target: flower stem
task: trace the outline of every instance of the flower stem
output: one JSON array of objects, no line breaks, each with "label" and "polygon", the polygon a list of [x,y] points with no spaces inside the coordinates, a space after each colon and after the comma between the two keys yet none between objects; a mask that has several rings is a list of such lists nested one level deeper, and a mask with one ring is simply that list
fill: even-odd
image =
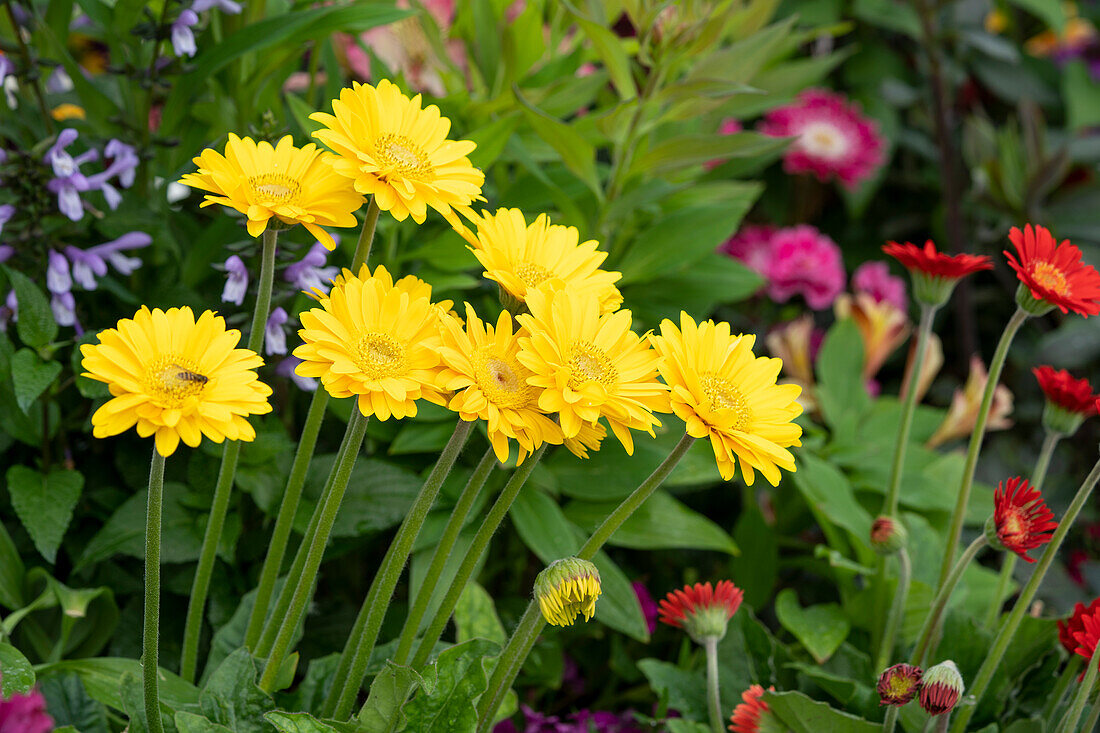
[{"label": "flower stem", "polygon": [[48,109],[40,84],[40,76],[25,40],[13,9],[12,0],[5,0],[5,5],[10,23],[21,54],[25,70],[24,77],[21,81],[25,83],[29,80],[43,121],[50,136],[54,134],[54,120]]},{"label": "flower stem", "polygon": [[887,667],[893,654],[897,636],[904,614],[904,609],[911,579],[911,562],[907,550],[903,546],[898,553],[899,569],[897,587],[894,600],[888,616],[882,640],[874,669],[880,672]]},{"label": "flower stem", "polygon": [[[246,631],[245,646],[253,650],[260,639],[268,609],[285,555],[309,466],[311,462],[329,398],[328,392],[320,386],[314,393],[288,478],[269,546],[262,568],[255,602]],[[368,259],[375,233],[380,210],[372,196],[349,268],[354,272]]]},{"label": "flower stem", "polygon": [[348,425],[346,440],[348,448],[338,463],[334,465],[331,490],[321,506],[316,532],[309,546],[301,579],[297,582],[286,617],[283,619],[260,680],[259,685],[265,692],[271,693],[289,646],[291,638],[304,615],[330,533],[357,458],[369,420],[358,409],[354,409]]},{"label": "flower stem", "polygon": [[1085,504],[1100,477],[1100,461],[1098,461],[1084,481],[1051,537],[1030,578],[1018,597],[1010,613],[1002,624],[990,650],[976,676],[969,692],[974,704],[960,708],[952,727],[953,733],[962,733],[989,685],[1034,596],[1071,526]]},{"label": "flower stem", "polygon": [[429,606],[434,589],[438,584],[445,565],[450,556],[472,506],[497,462],[494,449],[490,446],[475,469],[453,509],[434,552],[427,571],[412,606],[408,612],[393,661],[401,666],[407,662],[421,622]]},{"label": "flower stem", "polygon": [[724,733],[723,716],[720,698],[718,656],[717,648],[718,638],[714,636],[709,636],[704,639],[704,648],[706,656],[707,682],[708,703],[712,733]]},{"label": "flower stem", "polygon": [[898,706],[892,705],[888,707],[883,724],[883,733],[892,733],[895,729],[899,710]]},{"label": "flower stem", "polygon": [[917,666],[922,666],[931,651],[943,620],[943,614],[949,599],[965,570],[978,554],[988,543],[984,533],[979,535],[968,547],[955,565],[947,579],[940,587],[922,627],[913,655],[911,663]]},{"label": "flower stem", "polygon": [[[478,733],[487,731],[499,706],[527,657],[545,623],[539,611],[537,601],[532,600],[519,624],[501,654],[487,688],[478,705]],[[666,459],[612,512],[583,545],[576,555],[580,559],[591,560],[603,545],[632,513],[637,510],[664,481],[683,457],[694,442],[694,438],[685,433]]]},{"label": "flower stem", "polygon": [[[1005,553],[996,591],[984,621],[987,628],[992,628],[999,617],[1003,604],[1007,597],[1017,560],[1017,556],[1013,553]],[[1036,491],[1040,490],[1044,481],[1054,449],[1060,439],[1065,436],[1058,432],[1048,430],[1033,472],[1031,484]]]},{"label": "flower stem", "polygon": [[[241,446],[241,441],[226,440],[211,508],[190,596],[186,619],[181,662],[181,676],[188,682],[194,682],[205,606],[217,552],[230,502]],[[264,231],[258,291],[247,348],[257,353],[261,352],[270,306],[274,272],[277,231],[268,228]]]},{"label": "flower stem", "polygon": [[144,706],[149,733],[164,733],[160,713],[158,681],[161,533],[165,458],[153,447],[148,488],[145,560],[145,591],[142,665],[143,673]]},{"label": "flower stem", "polygon": [[490,509],[474,537],[468,550],[421,641],[411,665],[417,669],[427,662],[460,598],[461,594],[492,538],[527,479],[546,451],[545,444],[515,470]]},{"label": "flower stem", "polygon": [[896,516],[899,502],[900,486],[912,423],[917,403],[918,387],[921,366],[930,336],[937,307],[929,304],[922,304],[920,321],[917,334],[916,348],[907,391],[903,404],[886,498],[884,502],[883,514],[890,517]]},{"label": "flower stem", "polygon": [[1092,706],[1089,716],[1081,730],[1084,733],[1090,733],[1096,730],[1097,724],[1100,720],[1100,701],[1095,701]]},{"label": "flower stem", "polygon": [[965,463],[962,481],[947,537],[947,544],[942,561],[939,583],[940,587],[944,584],[953,564],[967,509],[977,461],[994,395],[1011,344],[1019,328],[1028,317],[1028,313],[1021,308],[1017,308],[1004,330],[989,367],[988,379],[971,438]]},{"label": "flower stem", "polygon": [[[1057,729],[1058,733],[1073,733],[1076,729],[1081,716],[1095,687],[1098,674],[1098,663],[1100,663],[1100,645],[1094,651],[1089,661],[1083,682],[1079,685],[1071,706],[1066,715],[1062,720],[1059,728]],[[1084,731],[1089,732],[1090,728],[1086,727]]]},{"label": "flower stem", "polygon": [[325,702],[325,711],[332,710],[337,719],[345,719],[349,714],[362,683],[384,619],[396,587],[417,536],[443,482],[449,473],[476,423],[459,419],[453,433],[397,532],[372,582],[342,653],[329,695]]},{"label": "flower stem", "polygon": [[1062,701],[1068,688],[1077,679],[1083,660],[1081,656],[1073,654],[1067,663],[1055,687],[1048,697],[1040,718],[1048,724],[1048,728],[1053,727],[1054,716]]}]

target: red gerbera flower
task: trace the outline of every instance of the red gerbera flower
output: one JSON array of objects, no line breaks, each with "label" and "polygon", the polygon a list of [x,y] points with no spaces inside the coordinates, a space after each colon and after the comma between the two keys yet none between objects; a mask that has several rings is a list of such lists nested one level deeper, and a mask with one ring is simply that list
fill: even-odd
[{"label": "red gerbera flower", "polygon": [[1097,400],[1100,395],[1094,395],[1088,379],[1075,379],[1065,370],[1056,370],[1050,366],[1043,365],[1032,370],[1046,399],[1067,411],[1087,416],[1097,414]]},{"label": "red gerbera flower", "polygon": [[994,513],[992,518],[997,542],[1006,549],[1014,552],[1029,563],[1036,561],[1026,555],[1027,551],[1050,541],[1051,537],[1048,533],[1058,526],[1053,520],[1053,514],[1043,501],[1040,492],[1031,487],[1025,479],[1017,477],[1000,483],[994,494]]},{"label": "red gerbera flower", "polygon": [[938,252],[932,240],[927,240],[923,248],[908,242],[902,244],[892,241],[883,247],[883,251],[896,259],[908,270],[921,272],[936,277],[955,280],[978,271],[992,269],[993,265],[988,256],[963,254],[953,256]]},{"label": "red gerbera flower", "polygon": [[723,580],[718,582],[712,589],[711,582],[700,583],[670,592],[659,604],[659,620],[668,625],[685,629],[694,640],[699,641],[709,636],[724,637],[728,620],[736,613],[743,599],[743,591],[735,586],[731,581]]},{"label": "red gerbera flower", "polygon": [[1018,258],[1006,249],[1004,253],[1021,282],[1036,300],[1042,301],[1050,306],[1057,306],[1065,314],[1071,310],[1086,317],[1100,313],[1100,274],[1092,267],[1081,262],[1082,256],[1081,250],[1066,240],[1057,245],[1048,228],[1027,224],[1023,230],[1012,228],[1009,235],[1010,240],[1017,250]]},{"label": "red gerbera flower", "polygon": [[[761,733],[761,717],[769,714],[770,708],[761,698],[765,691],[761,685],[753,685],[741,695],[743,702],[736,706],[731,716],[731,723],[727,729],[733,733]],[[774,687],[768,687],[769,690],[774,691]]]},{"label": "red gerbera flower", "polygon": [[1083,613],[1080,619],[1082,627],[1080,631],[1076,631],[1074,635],[1077,645],[1073,652],[1085,658],[1086,662],[1090,660],[1100,640],[1100,610],[1096,610]]},{"label": "red gerbera flower", "polygon": [[1075,635],[1085,630],[1082,618],[1086,615],[1090,616],[1100,612],[1100,598],[1096,598],[1087,606],[1079,602],[1075,605],[1073,613],[1065,620],[1057,621],[1059,641],[1069,654],[1073,654],[1077,646]]}]

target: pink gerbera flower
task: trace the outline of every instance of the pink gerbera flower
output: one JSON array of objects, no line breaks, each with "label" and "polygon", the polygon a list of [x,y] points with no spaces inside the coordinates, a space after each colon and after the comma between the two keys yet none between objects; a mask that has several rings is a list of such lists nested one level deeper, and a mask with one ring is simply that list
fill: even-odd
[{"label": "pink gerbera flower", "polygon": [[810,225],[800,225],[779,230],[771,239],[770,261],[765,274],[769,282],[767,290],[769,297],[778,302],[785,302],[795,295],[801,294],[811,309],[820,310],[830,307],[845,286],[846,278],[840,250],[833,240]]},{"label": "pink gerbera flower", "polygon": [[784,169],[789,173],[812,173],[824,182],[834,175],[846,188],[853,188],[862,181],[870,177],[884,161],[884,141],[874,121],[862,115],[858,105],[848,103],[843,96],[822,89],[810,89],[801,93],[795,103],[769,111],[759,129],[766,135],[796,138],[788,148],[784,156]]},{"label": "pink gerbera flower", "polygon": [[772,239],[777,230],[775,226],[750,224],[744,226],[733,236],[719,247],[720,251],[740,261],[759,274],[766,275],[770,265],[772,250]]}]

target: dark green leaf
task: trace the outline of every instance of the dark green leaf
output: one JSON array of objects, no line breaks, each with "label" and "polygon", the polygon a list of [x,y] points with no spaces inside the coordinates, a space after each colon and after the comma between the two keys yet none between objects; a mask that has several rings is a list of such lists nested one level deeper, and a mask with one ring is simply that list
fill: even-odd
[{"label": "dark green leaf", "polygon": [[239,649],[224,660],[209,678],[200,695],[200,705],[204,714],[212,720],[227,726],[237,733],[269,733],[263,719],[263,715],[275,707],[273,700],[256,685],[256,667],[253,659],[246,649]]},{"label": "dark green leaf", "polygon": [[[86,659],[61,661],[40,666],[37,671],[40,680],[47,679],[52,676],[73,673],[79,676],[90,697],[116,710],[125,710],[120,691],[121,679],[128,674],[140,680],[142,671],[140,660],[134,659],[101,657]],[[161,702],[170,709],[177,709],[196,706],[198,702],[198,690],[175,674],[161,668],[159,672]]]},{"label": "dark green leaf", "polygon": [[549,144],[557,151],[566,167],[592,190],[598,197],[602,197],[602,191],[596,170],[594,146],[582,137],[574,127],[550,116],[529,103],[516,86],[514,92],[526,120],[543,141]]},{"label": "dark green leaf", "polygon": [[728,135],[702,134],[687,134],[668,139],[658,144],[637,159],[631,170],[631,174],[662,175],[686,167],[703,164],[710,161],[773,155],[784,149],[790,142],[789,138],[769,136],[754,132],[741,132]]},{"label": "dark green leaf", "polygon": [[39,689],[45,699],[48,712],[58,726],[71,726],[80,733],[109,733],[106,711],[103,705],[90,697],[79,677],[75,674],[53,675],[39,683]]},{"label": "dark green leaf", "polygon": [[0,605],[15,610],[23,605],[23,580],[25,572],[25,568],[21,558],[10,536],[4,527],[0,524]]},{"label": "dark green leaf", "polygon": [[61,364],[53,361],[43,362],[33,350],[24,348],[16,352],[11,359],[11,365],[13,385],[17,403],[25,414],[35,401],[54,381],[62,369]]},{"label": "dark green leaf", "polygon": [[[759,608],[770,599],[778,574],[778,546],[775,532],[767,523],[756,501],[752,500],[743,506],[733,532],[733,537],[740,547],[751,548],[751,551],[733,559],[730,566],[731,576],[744,593],[744,603]],[[746,492],[744,496],[749,497],[753,492]]]},{"label": "dark green leaf", "polygon": [[424,688],[424,680],[419,673],[409,667],[397,665],[387,660],[382,670],[372,682],[368,698],[358,717],[358,721],[364,728],[364,733],[396,733],[406,729],[407,723],[403,710],[406,701],[411,693],[418,688]]},{"label": "dark green leaf", "polygon": [[660,695],[667,695],[669,708],[677,710],[687,718],[702,720],[708,719],[705,677],[699,672],[694,673],[683,670],[675,665],[656,659],[641,659],[637,666],[644,674],[655,691]]},{"label": "dark green leaf", "polygon": [[795,485],[813,510],[836,525],[850,531],[853,537],[866,544],[872,519],[869,513],[856,501],[853,489],[846,476],[832,464],[805,451],[799,455],[798,468],[793,475]]},{"label": "dark green leaf", "polygon": [[34,348],[45,346],[56,338],[59,328],[55,320],[47,298],[37,286],[23,273],[5,266],[0,266],[6,274],[15,292],[18,303],[18,318],[16,328],[19,337],[25,345]]},{"label": "dark green leaf", "polygon": [[14,694],[26,694],[34,687],[36,676],[32,667],[24,655],[13,646],[5,642],[0,642],[0,697],[9,698]]},{"label": "dark green leaf", "polygon": [[567,2],[561,3],[574,18],[604,64],[621,100],[626,101],[634,98],[637,93],[630,67],[630,60],[623,46],[623,39],[607,27],[592,21]]},{"label": "dark green leaf", "polygon": [[821,702],[814,701],[801,692],[781,692],[767,691],[763,698],[775,715],[779,718],[791,729],[792,733],[820,733],[826,730],[830,733],[876,733],[882,726],[836,710]]},{"label": "dark green leaf", "polygon": [[797,594],[793,589],[788,588],[779,593],[776,599],[775,608],[780,624],[797,638],[819,663],[823,664],[837,649],[847,636],[850,630],[850,623],[840,606],[836,604],[821,604],[804,608],[799,605]]},{"label": "dark green leaf", "polygon": [[435,684],[429,695],[423,689],[406,704],[404,710],[409,729],[413,731],[453,731],[457,733],[475,730],[477,717],[474,702],[485,690],[487,682],[482,662],[484,657],[496,654],[500,648],[498,644],[482,639],[473,639],[454,646],[442,652],[432,664],[435,668]]},{"label": "dark green leaf", "polygon": [[272,724],[279,733],[333,733],[342,729],[327,722],[320,721],[305,713],[289,713],[278,711],[274,711],[265,714],[265,718]]},{"label": "dark green leaf", "polygon": [[84,481],[81,473],[74,471],[54,470],[47,477],[25,466],[12,466],[8,471],[6,477],[13,507],[41,555],[52,564],[56,559],[57,550],[72,518],[74,508],[80,496]]},{"label": "dark green leaf", "polygon": [[179,733],[232,733],[231,729],[219,724],[215,723],[200,715],[184,711],[179,711],[175,713],[174,721]]},{"label": "dark green leaf", "polygon": [[816,363],[818,382],[817,394],[825,420],[835,429],[849,421],[853,426],[860,416],[870,407],[871,401],[862,377],[864,348],[861,335],[851,318],[837,322],[828,332],[822,344]]},{"label": "dark green leaf", "polygon": [[457,640],[460,642],[475,638],[483,638],[503,645],[507,639],[504,628],[498,616],[491,596],[482,586],[475,582],[470,582],[464,587],[454,611],[454,621],[457,631]]}]

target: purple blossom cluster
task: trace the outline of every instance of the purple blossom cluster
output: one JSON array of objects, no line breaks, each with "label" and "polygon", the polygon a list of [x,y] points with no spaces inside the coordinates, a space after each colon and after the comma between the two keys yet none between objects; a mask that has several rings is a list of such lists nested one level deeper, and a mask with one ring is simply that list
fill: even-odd
[{"label": "purple blossom cluster", "polygon": [[536,711],[525,705],[520,705],[525,720],[522,729],[509,720],[499,723],[494,729],[494,733],[645,733],[646,729],[639,726],[634,720],[633,712],[617,713],[606,711],[590,711],[586,709],[571,714],[564,719],[558,716],[545,715]]},{"label": "purple blossom cluster", "polygon": [[215,7],[227,14],[239,14],[242,10],[242,5],[232,0],[196,0],[190,7],[181,11],[170,27],[170,37],[174,52],[177,57],[187,56],[192,58],[197,52],[197,45],[192,28],[199,23],[199,14]]},{"label": "purple blossom cluster", "polygon": [[47,189],[57,196],[59,210],[72,221],[79,221],[83,218],[85,205],[81,195],[96,191],[101,192],[109,208],[116,209],[121,202],[121,195],[116,187],[128,188],[133,184],[139,158],[134,148],[114,139],[109,141],[103,151],[103,156],[108,163],[102,172],[85,176],[80,167],[99,158],[99,152],[92,147],[75,157],[66,149],[78,139],[77,131],[69,127],[59,133],[56,141],[46,154],[46,162],[52,169],[54,177],[47,184]]}]

